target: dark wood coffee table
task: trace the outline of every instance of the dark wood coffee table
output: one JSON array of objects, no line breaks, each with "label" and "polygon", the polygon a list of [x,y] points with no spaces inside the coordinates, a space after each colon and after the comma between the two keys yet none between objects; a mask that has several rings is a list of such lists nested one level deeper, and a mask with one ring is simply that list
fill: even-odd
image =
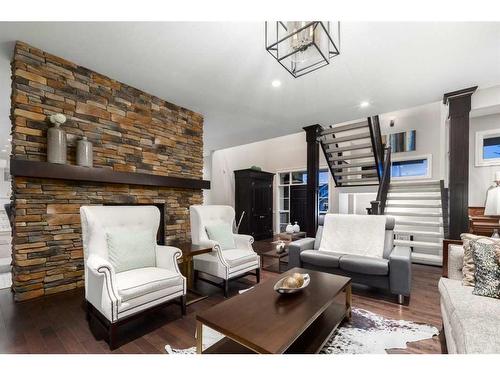
[{"label": "dark wood coffee table", "polygon": [[[227,354],[232,353],[317,353],[342,321],[351,317],[351,278],[299,268],[295,268],[285,273],[267,280],[248,291],[223,302],[197,315],[197,352],[202,354],[202,328],[205,325],[221,333],[226,337],[205,350],[203,353]],[[307,273],[311,276],[310,286],[298,293],[289,295],[281,295],[273,290],[274,284],[282,277],[293,274],[294,272]],[[339,295],[345,291],[345,300]]]}]

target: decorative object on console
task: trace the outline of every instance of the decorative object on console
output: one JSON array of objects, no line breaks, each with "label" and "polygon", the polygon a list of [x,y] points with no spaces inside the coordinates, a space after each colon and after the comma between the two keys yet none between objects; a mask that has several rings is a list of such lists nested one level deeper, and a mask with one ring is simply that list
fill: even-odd
[{"label": "decorative object on console", "polygon": [[285,251],[286,245],[285,247],[285,242],[281,240],[279,240],[275,246],[277,254],[279,254]]},{"label": "decorative object on console", "polygon": [[292,224],[290,222],[286,227],[285,231],[289,234],[294,233],[294,228]]},{"label": "decorative object on console", "polygon": [[330,59],[340,54],[340,22],[306,21],[274,21],[276,22],[265,22],[266,49],[295,79],[329,64]]},{"label": "decorative object on console", "polygon": [[392,133],[387,135],[382,135],[382,143],[386,145],[391,147],[391,152],[407,152],[416,150],[416,130],[408,130],[408,131],[396,133]]},{"label": "decorative object on console", "polygon": [[66,122],[66,116],[59,113],[50,116],[50,121],[54,126],[49,128],[47,132],[47,161],[51,163],[62,164],[66,164],[67,158],[67,143],[66,132],[59,127]]},{"label": "decorative object on console", "polygon": [[293,233],[299,233],[300,231],[300,226],[299,226],[297,221],[296,221],[293,226]]},{"label": "decorative object on console", "polygon": [[[495,185],[490,187],[487,192],[486,202],[485,206],[484,215],[489,216],[500,216],[500,172],[495,172]],[[500,236],[497,229],[495,228],[491,238],[500,238]]]},{"label": "decorative object on console", "polygon": [[89,167],[93,167],[93,149],[92,142],[88,141],[87,137],[83,136],[80,140],[77,141],[76,156],[76,163],[78,166]]}]

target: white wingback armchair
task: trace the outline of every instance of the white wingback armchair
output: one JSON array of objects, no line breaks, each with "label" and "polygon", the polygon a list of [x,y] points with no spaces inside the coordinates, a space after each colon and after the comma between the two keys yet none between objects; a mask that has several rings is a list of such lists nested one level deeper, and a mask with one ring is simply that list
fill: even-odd
[{"label": "white wingback armchair", "polygon": [[158,208],[154,206],[82,206],[80,209],[84,255],[85,285],[85,297],[87,301],[87,318],[96,317],[108,330],[110,347],[114,348],[117,327],[125,319],[176,298],[180,298],[182,315],[186,310],[186,279],[179,271],[177,260],[183,253],[176,247],[155,245],[155,266],[131,269],[121,272],[117,272],[111,263],[108,255],[107,233],[114,230],[138,231],[148,229],[157,232],[160,221],[160,213]]},{"label": "white wingback armchair", "polygon": [[[191,235],[193,244],[213,247],[213,252],[193,257],[194,261],[195,279],[199,278],[197,272],[202,272],[219,278],[223,280],[224,296],[228,297],[229,280],[243,276],[254,270],[257,279],[257,283],[260,282],[260,257],[254,251],[252,247],[254,240],[252,236],[239,234],[233,234],[235,244],[235,248],[222,250],[220,245],[215,241],[209,239],[205,226],[216,224],[227,223],[232,229],[235,218],[235,211],[231,206],[215,205],[192,205],[190,209]],[[210,280],[203,279],[204,281],[211,282]]]}]

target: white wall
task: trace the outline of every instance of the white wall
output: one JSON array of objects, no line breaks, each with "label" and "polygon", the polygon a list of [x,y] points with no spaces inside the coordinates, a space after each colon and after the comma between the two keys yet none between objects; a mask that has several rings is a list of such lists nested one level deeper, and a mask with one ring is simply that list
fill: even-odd
[{"label": "white wall", "polygon": [[[432,155],[432,172],[431,179],[441,179],[442,164],[441,159],[444,155],[440,152],[443,142],[442,138],[444,135],[441,131],[441,106],[440,102],[436,102],[424,105],[383,114],[379,116],[380,120],[382,134],[396,133],[411,130],[416,130],[416,150],[411,152],[401,152],[392,154],[392,159],[395,160],[406,157]],[[395,122],[395,126],[391,128],[389,124],[392,118]]]},{"label": "white wall", "polygon": [[479,117],[471,118],[470,123],[469,152],[469,206],[475,207],[476,206],[484,207],[485,204],[486,192],[489,186],[491,186],[494,180],[495,171],[500,171],[500,166],[485,166],[475,167],[475,133],[479,131],[496,129],[500,129],[500,113]]},{"label": "white wall", "polygon": [[2,205],[10,201],[11,189],[11,182],[7,180],[4,179],[5,171],[6,170],[8,170],[8,164],[7,160],[3,159],[0,159],[0,205]]}]

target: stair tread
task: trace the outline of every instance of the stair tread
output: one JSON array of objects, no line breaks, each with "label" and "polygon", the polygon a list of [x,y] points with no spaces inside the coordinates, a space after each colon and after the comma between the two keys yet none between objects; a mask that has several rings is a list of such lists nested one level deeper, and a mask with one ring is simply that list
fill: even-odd
[{"label": "stair tread", "polygon": [[325,139],[325,137],[321,137],[321,142],[326,145],[328,144],[332,144],[345,142],[350,141],[363,139],[370,138],[370,133],[368,132],[362,132],[364,133],[360,133],[342,137]]},{"label": "stair tread", "polygon": [[420,188],[417,190],[414,188],[389,188],[388,193],[396,193],[400,192],[411,193],[432,192],[440,192],[440,189],[438,188],[427,187],[425,188]]},{"label": "stair tread", "polygon": [[376,170],[357,170],[357,171],[337,172],[335,174],[336,176],[340,176],[359,175],[375,175],[376,177],[377,173]]},{"label": "stair tread", "polygon": [[420,241],[400,240],[394,240],[394,244],[396,245],[400,245],[413,247],[428,248],[435,249],[439,249],[443,248],[441,243],[432,242]]},{"label": "stair tread", "polygon": [[427,236],[430,237],[438,237],[442,238],[443,234],[440,232],[425,231],[411,230],[394,229],[394,234],[409,235]]},{"label": "stair tread", "polygon": [[423,226],[427,227],[428,226],[433,227],[438,226],[442,227],[444,223],[432,221],[431,222],[427,221],[406,220],[396,220],[396,226]]},{"label": "stair tread", "polygon": [[342,182],[343,184],[347,182],[361,182],[378,181],[378,177],[369,177],[365,178],[358,178],[348,179],[342,180],[342,179],[338,182]]},{"label": "stair tread", "polygon": [[439,254],[429,254],[416,252],[412,252],[412,261],[416,263],[421,263],[431,265],[436,265],[441,266],[442,264],[442,256]]},{"label": "stair tread", "polygon": [[398,216],[417,217],[442,217],[442,212],[406,212],[398,211],[386,210],[385,213],[392,216]]},{"label": "stair tread", "polygon": [[[328,160],[333,162],[336,161],[340,161],[357,159],[368,158],[373,158],[373,154],[371,152],[369,153],[365,153],[353,154],[338,156],[332,156],[328,157]],[[327,153],[329,153],[328,150]]]},{"label": "stair tread", "polygon": [[370,166],[375,168],[375,163],[372,161],[368,162],[364,162],[345,164],[336,164],[331,167],[336,170],[341,169],[351,168],[360,167],[368,167]]},{"label": "stair tread", "polygon": [[431,185],[432,186],[437,185],[435,186],[440,186],[440,180],[432,180],[428,181],[415,181],[395,182],[390,181],[390,186],[427,186]]},{"label": "stair tread", "polygon": [[387,201],[394,200],[437,200],[441,201],[441,195],[412,195],[398,195],[396,196],[392,194],[388,194],[387,197]]},{"label": "stair tread", "polygon": [[397,208],[442,208],[441,203],[429,204],[408,203],[387,203],[391,200],[387,199],[386,203],[386,207]]},{"label": "stair tread", "polygon": [[366,143],[354,144],[348,146],[338,147],[330,147],[331,145],[328,146],[327,151],[328,153],[332,153],[334,154],[343,152],[347,151],[363,149],[369,149],[373,148],[371,142],[364,142]]},{"label": "stair tread", "polygon": [[350,130],[358,129],[364,127],[368,127],[368,122],[365,120],[363,121],[351,124],[343,125],[333,125],[332,127],[325,129],[321,132],[321,135],[326,135],[334,133],[342,132]]}]

